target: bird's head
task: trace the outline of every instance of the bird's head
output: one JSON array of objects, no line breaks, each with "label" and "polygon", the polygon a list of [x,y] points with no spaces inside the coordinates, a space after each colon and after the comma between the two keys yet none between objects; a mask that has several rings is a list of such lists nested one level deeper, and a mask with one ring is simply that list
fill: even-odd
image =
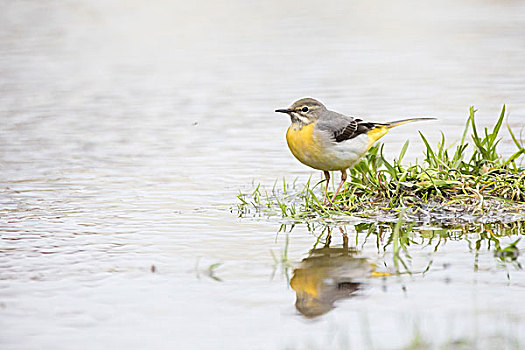
[{"label": "bird's head", "polygon": [[310,124],[314,122],[318,119],[322,112],[326,111],[326,107],[320,102],[312,98],[303,98],[293,103],[289,108],[285,109],[278,109],[274,112],[285,113],[290,116],[292,123],[299,123],[305,125]]}]

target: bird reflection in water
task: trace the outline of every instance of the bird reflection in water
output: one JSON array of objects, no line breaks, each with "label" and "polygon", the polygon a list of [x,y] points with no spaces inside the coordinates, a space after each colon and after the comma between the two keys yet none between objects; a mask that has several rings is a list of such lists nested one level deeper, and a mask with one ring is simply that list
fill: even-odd
[{"label": "bird reflection in water", "polygon": [[313,318],[324,314],[334,308],[334,303],[338,300],[353,297],[361,287],[364,279],[374,274],[375,265],[370,263],[366,258],[358,257],[358,251],[348,247],[348,238],[344,231],[340,228],[343,235],[343,247],[330,247],[330,235],[328,236],[326,245],[321,248],[311,250],[308,257],[302,260],[298,268],[294,270],[290,285],[296,293],[296,308],[300,313],[309,318]]}]

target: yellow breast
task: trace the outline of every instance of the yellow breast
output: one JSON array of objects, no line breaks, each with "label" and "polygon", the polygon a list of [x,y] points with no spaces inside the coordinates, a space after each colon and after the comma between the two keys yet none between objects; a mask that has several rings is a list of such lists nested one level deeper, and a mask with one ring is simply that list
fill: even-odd
[{"label": "yellow breast", "polygon": [[293,125],[289,127],[286,136],[288,146],[294,156],[302,163],[311,167],[319,169],[316,165],[318,165],[316,160],[320,157],[322,153],[318,141],[314,136],[314,123],[301,127],[297,127]]},{"label": "yellow breast", "polygon": [[[306,270],[308,269],[299,269],[294,270],[294,274],[290,282],[290,285],[297,293],[306,294],[312,297],[317,298],[319,294],[319,289],[322,285],[322,274],[320,274],[314,269]],[[325,270],[324,272],[325,276],[327,274]]]},{"label": "yellow breast", "polygon": [[343,142],[337,143],[330,141],[327,135],[323,135],[320,131],[316,130],[314,124],[312,123],[304,126],[293,124],[289,127],[286,136],[287,141],[289,148],[294,156],[302,163],[315,169],[329,171],[347,169],[355,165],[374,143],[388,132],[388,127],[382,126],[372,129],[366,134],[360,135],[352,139]]}]

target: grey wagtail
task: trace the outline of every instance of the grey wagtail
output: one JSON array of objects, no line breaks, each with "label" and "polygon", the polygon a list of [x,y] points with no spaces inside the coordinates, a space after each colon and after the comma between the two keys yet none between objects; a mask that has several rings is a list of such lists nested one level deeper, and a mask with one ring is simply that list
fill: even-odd
[{"label": "grey wagtail", "polygon": [[356,164],[366,153],[374,143],[388,132],[391,128],[411,122],[425,120],[432,120],[436,118],[414,118],[382,123],[368,122],[328,110],[321,102],[311,98],[304,98],[294,102],[288,109],[278,109],[274,111],[288,114],[291,119],[291,124],[286,133],[287,144],[293,155],[302,163],[310,167],[323,171],[326,179],[326,183],[323,204],[326,204],[328,186],[330,179],[329,171],[341,171],[341,181],[332,198],[333,203],[347,178],[347,170]]}]

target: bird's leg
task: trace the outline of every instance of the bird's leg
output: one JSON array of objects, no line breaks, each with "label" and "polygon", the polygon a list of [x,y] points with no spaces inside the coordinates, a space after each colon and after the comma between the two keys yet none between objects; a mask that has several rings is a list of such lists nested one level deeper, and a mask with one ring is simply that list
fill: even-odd
[{"label": "bird's leg", "polygon": [[343,249],[346,251],[344,252],[348,251],[348,237],[345,233],[345,235],[343,235]]},{"label": "bird's leg", "polygon": [[326,180],[325,189],[323,204],[324,205],[326,205],[326,203],[328,195],[327,196],[328,187],[330,179],[330,175],[329,171],[324,171],[324,175]]},{"label": "bird's leg", "polygon": [[331,237],[332,239],[331,233],[331,229],[328,225],[327,229],[328,227],[328,232],[326,240],[325,247],[328,248],[330,246],[331,242]]},{"label": "bird's leg", "polygon": [[332,203],[334,202],[337,195],[341,189],[347,178],[347,176],[346,169],[341,171],[341,181],[337,189],[332,198]]},{"label": "bird's leg", "polygon": [[342,227],[339,227],[339,229],[342,235],[343,239],[343,248],[346,253],[348,250],[348,238],[347,234],[343,229]]}]

